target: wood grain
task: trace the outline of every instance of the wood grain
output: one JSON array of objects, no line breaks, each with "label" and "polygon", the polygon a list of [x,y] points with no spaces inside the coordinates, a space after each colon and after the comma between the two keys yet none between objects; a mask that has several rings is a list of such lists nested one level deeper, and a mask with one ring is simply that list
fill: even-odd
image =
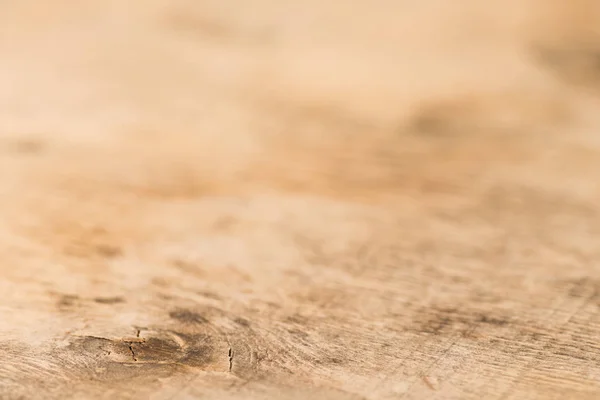
[{"label": "wood grain", "polygon": [[24,0],[0,3],[0,399],[10,399],[596,399],[600,392],[600,271],[597,267],[600,231],[600,96],[600,13],[594,1],[384,1],[136,1],[58,0],[42,3]]}]

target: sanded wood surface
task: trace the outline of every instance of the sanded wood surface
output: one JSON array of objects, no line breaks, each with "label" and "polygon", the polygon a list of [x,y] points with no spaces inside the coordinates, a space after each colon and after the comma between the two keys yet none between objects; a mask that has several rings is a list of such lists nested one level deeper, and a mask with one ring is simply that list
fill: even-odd
[{"label": "sanded wood surface", "polygon": [[322,1],[264,0],[0,1],[0,399],[600,399],[600,6],[593,0]]}]

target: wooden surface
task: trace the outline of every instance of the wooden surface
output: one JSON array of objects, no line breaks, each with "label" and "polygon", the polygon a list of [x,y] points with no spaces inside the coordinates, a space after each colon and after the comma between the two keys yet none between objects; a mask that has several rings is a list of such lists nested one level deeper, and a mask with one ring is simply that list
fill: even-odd
[{"label": "wooden surface", "polygon": [[116,1],[0,1],[0,399],[596,399],[600,397],[600,73],[599,8],[593,0],[411,1],[174,0]]}]

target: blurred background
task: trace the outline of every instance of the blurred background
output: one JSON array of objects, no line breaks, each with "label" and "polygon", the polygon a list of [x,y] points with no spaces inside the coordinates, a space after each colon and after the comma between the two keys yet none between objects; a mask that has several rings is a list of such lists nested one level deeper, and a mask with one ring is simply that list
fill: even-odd
[{"label": "blurred background", "polygon": [[32,1],[4,2],[0,5],[0,124],[2,179],[21,186],[26,177],[40,180],[43,185],[61,185],[69,196],[79,190],[95,196],[119,196],[126,191],[142,200],[149,196],[190,196],[214,186],[228,189],[256,185],[306,191],[349,193],[378,196],[395,191],[471,191],[484,179],[536,180],[536,184],[559,189],[586,190],[578,172],[590,174],[596,164],[600,62],[599,4],[592,0],[515,0],[480,2],[474,0],[446,1],[311,1],[142,1],[56,1],[41,3]]},{"label": "blurred background", "polygon": [[[196,198],[208,194],[274,190],[369,200],[400,196],[427,203],[481,195],[492,185],[533,186],[541,190],[597,196],[595,173],[599,168],[600,6],[595,0],[512,0],[480,2],[475,0],[373,1],[200,1],[56,1],[40,3],[26,0],[2,2],[0,16],[0,155],[1,205],[6,222],[26,209],[30,222],[18,221],[16,225],[46,225],[57,217],[66,227],[97,219],[130,237],[134,222],[111,221],[114,211],[142,221],[156,199]],[[69,246],[68,232],[59,246]]]}]

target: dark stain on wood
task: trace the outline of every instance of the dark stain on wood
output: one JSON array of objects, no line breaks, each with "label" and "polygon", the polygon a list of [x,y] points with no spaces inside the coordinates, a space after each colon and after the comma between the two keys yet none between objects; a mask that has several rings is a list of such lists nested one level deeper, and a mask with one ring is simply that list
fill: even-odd
[{"label": "dark stain on wood", "polygon": [[96,303],[109,305],[122,303],[126,302],[124,298],[119,296],[114,296],[116,297],[97,297],[93,299]]},{"label": "dark stain on wood", "polygon": [[429,334],[438,335],[454,331],[460,332],[469,337],[474,338],[477,336],[472,334],[475,327],[481,324],[497,327],[507,326],[510,322],[508,318],[490,313],[486,314],[478,311],[470,310],[462,310],[452,307],[425,307],[419,315],[419,319],[415,321],[417,332]]},{"label": "dark stain on wood", "polygon": [[212,292],[208,291],[197,291],[199,292],[195,292],[199,295],[207,298],[213,300],[221,300],[221,297],[218,295]]},{"label": "dark stain on wood", "polygon": [[118,246],[105,244],[100,244],[102,245],[97,245],[95,249],[98,255],[99,255],[105,258],[115,258],[121,256],[123,253],[122,249]]},{"label": "dark stain on wood", "polygon": [[63,310],[74,307],[78,302],[80,298],[76,295],[72,295],[66,294],[60,296],[57,302],[57,307],[62,310]]},{"label": "dark stain on wood", "polygon": [[508,320],[504,318],[500,318],[486,315],[481,315],[477,318],[477,322],[493,325],[500,326],[504,326],[508,324],[509,322]]},{"label": "dark stain on wood", "polygon": [[597,43],[583,45],[579,43],[573,43],[569,45],[559,46],[540,46],[532,51],[534,58],[538,63],[554,73],[557,78],[567,83],[577,86],[584,87],[592,87],[596,89],[600,88],[599,84],[600,80],[600,45]]},{"label": "dark stain on wood", "polygon": [[251,326],[250,322],[246,319],[244,318],[238,317],[234,319],[234,322],[239,325],[247,328]]},{"label": "dark stain on wood", "polygon": [[178,321],[185,324],[192,324],[190,325],[199,324],[204,324],[209,321],[204,317],[198,313],[190,310],[184,309],[175,309],[169,313],[169,317]]},{"label": "dark stain on wood", "polygon": [[46,145],[43,141],[31,138],[21,138],[23,139],[16,140],[10,143],[10,148],[14,153],[24,155],[36,155],[42,153],[46,149]]}]

